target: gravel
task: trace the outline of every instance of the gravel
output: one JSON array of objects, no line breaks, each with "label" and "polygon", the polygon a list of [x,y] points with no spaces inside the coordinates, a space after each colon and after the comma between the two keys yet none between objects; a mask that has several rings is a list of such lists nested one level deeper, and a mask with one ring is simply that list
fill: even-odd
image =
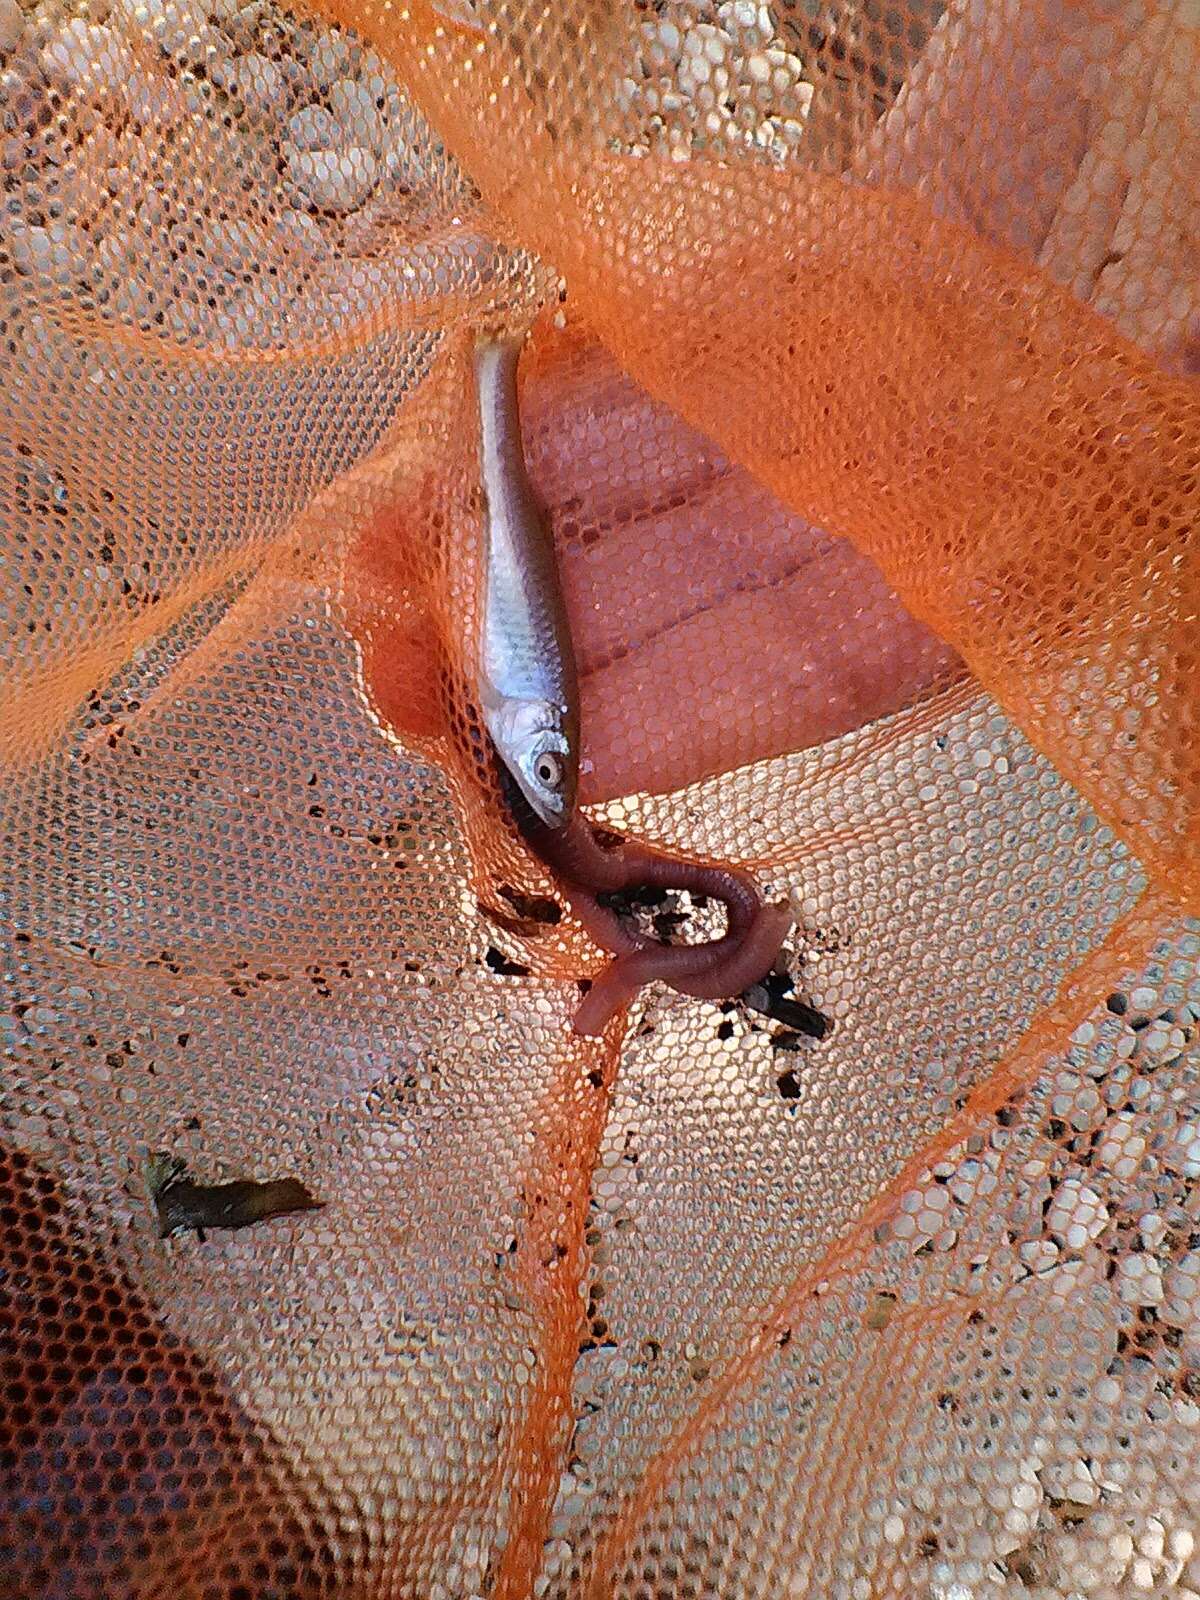
[{"label": "gravel", "polygon": [[[432,141],[381,58],[347,33],[309,27],[264,0],[114,0],[110,15],[24,14],[15,0],[0,0],[2,92],[18,131],[7,135],[3,162],[25,180],[10,202],[5,240],[15,269],[45,296],[88,294],[110,315],[186,339],[308,337],[316,314],[379,303],[389,284],[401,294],[407,255],[365,274],[353,250],[407,204],[421,205]],[[1199,1123],[1193,1083],[1179,1063],[1196,1038],[1200,983],[1194,976],[1168,996],[1159,978],[1138,980],[1075,1030],[1069,1051],[1044,1083],[1046,1130],[1010,1162],[1005,1127],[954,1153],[906,1190],[880,1237],[905,1260],[935,1254],[968,1285],[997,1282],[1041,1312],[1058,1300],[1084,1309],[1105,1294],[1125,1320],[1175,1330],[1158,1366],[1114,1353],[1091,1405],[1128,1416],[1141,1456],[1194,1462],[1186,1501],[1200,1502],[1200,1409],[1167,1379],[1200,1364]],[[931,1594],[1026,1593],[1015,1573],[1036,1569],[1039,1596],[1200,1591],[1193,1527],[1137,1491],[1134,1470],[1094,1419],[1090,1439],[1064,1425],[1003,1487],[978,1552],[929,1563]],[[770,163],[787,163],[802,146],[813,87],[781,34],[774,7],[751,0],[671,10],[646,21],[619,92],[629,153],[752,149]],[[595,1216],[613,1228],[633,1216],[639,1179],[631,1131],[612,1130],[594,1193]],[[82,174],[17,111],[51,86],[72,101],[90,151]],[[601,1409],[613,1383],[628,1381],[624,1355],[601,1349],[581,1363],[579,1403]],[[165,141],[205,110],[206,165],[181,161],[162,182]],[[568,1472],[553,1531],[562,1560],[591,1486]],[[215,201],[241,177],[259,209],[227,216]],[[901,1505],[887,1511],[882,1535],[902,1543],[919,1520]],[[986,1237],[1001,1185],[1009,1185],[1006,1241]]]}]

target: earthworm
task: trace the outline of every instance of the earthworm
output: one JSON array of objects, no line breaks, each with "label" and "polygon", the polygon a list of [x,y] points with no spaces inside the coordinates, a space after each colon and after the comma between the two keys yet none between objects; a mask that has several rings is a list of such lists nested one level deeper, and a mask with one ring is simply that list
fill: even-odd
[{"label": "earthworm", "polygon": [[[765,904],[753,880],[743,872],[670,856],[625,838],[603,844],[585,817],[575,810],[564,825],[552,829],[539,820],[503,772],[501,779],[512,814],[525,841],[560,882],[570,906],[593,940],[615,957],[583,998],[572,1022],[576,1033],[588,1037],[600,1034],[611,1019],[648,982],[661,981],[682,994],[705,999],[732,998],[766,976],[793,922],[787,903]],[[601,905],[597,896],[642,887],[682,890],[724,902],[728,923],[724,935],[700,944],[667,946],[627,928],[614,913]]]}]

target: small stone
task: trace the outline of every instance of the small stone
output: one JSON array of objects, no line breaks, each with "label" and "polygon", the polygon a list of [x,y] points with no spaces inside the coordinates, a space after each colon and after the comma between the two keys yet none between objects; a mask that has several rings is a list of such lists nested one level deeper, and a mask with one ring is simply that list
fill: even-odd
[{"label": "small stone", "polygon": [[283,72],[275,62],[260,53],[252,52],[244,57],[236,66],[232,89],[251,114],[263,118],[279,115],[286,105],[287,87]]},{"label": "small stone", "polygon": [[1147,1140],[1139,1130],[1138,1121],[1133,1113],[1125,1112],[1108,1120],[1093,1153],[1093,1162],[1127,1183],[1137,1174],[1147,1149]]},{"label": "small stone", "polygon": [[725,0],[717,9],[718,19],[727,31],[737,36],[737,41],[747,49],[764,44],[775,34],[775,22],[770,8],[756,0]]},{"label": "small stone", "polygon": [[24,28],[24,16],[16,0],[0,0],[0,53],[7,54],[12,52],[21,40]]},{"label": "small stone", "polygon": [[1137,1540],[1137,1549],[1139,1554],[1156,1563],[1162,1561],[1165,1548],[1165,1529],[1161,1520],[1151,1516],[1147,1521],[1146,1529]]},{"label": "small stone", "polygon": [[236,220],[217,220],[207,225],[200,241],[205,254],[214,264],[234,272],[244,273],[252,271],[262,256],[262,235],[249,223]]},{"label": "small stone", "polygon": [[298,188],[318,207],[337,212],[347,212],[361,204],[374,187],[378,174],[378,164],[371,152],[363,148],[303,150],[284,145],[289,171]]},{"label": "small stone", "polygon": [[[799,145],[806,136],[805,123],[795,118],[785,118],[780,121],[779,130],[784,143],[793,146]],[[807,115],[815,92],[811,84],[799,84],[792,98],[803,115]]]},{"label": "small stone", "polygon": [[48,226],[28,225],[13,218],[9,235],[12,260],[18,270],[30,276],[49,280],[61,285],[71,282],[80,272],[81,265],[72,246],[71,235],[65,223],[55,221]]},{"label": "small stone", "polygon": [[137,23],[154,38],[164,53],[192,64],[204,62],[211,56],[222,55],[226,47],[225,41],[210,24],[204,7],[189,0],[155,0],[152,5],[143,0],[135,0],[133,15]]},{"label": "small stone", "polygon": [[40,56],[42,68],[50,80],[81,96],[97,99],[122,97],[125,81],[135,71],[137,63],[129,45],[110,28],[77,17],[64,25],[57,36],[42,49]]},{"label": "small stone", "polygon": [[353,64],[353,50],[349,41],[340,33],[329,31],[317,35],[307,62],[314,81],[321,87],[326,87],[351,72]]},{"label": "small stone", "polygon": [[324,107],[316,104],[304,106],[288,119],[287,130],[289,141],[301,151],[331,151],[343,143],[342,131],[332,113]]},{"label": "small stone", "polygon": [[961,1204],[966,1206],[993,1192],[997,1185],[996,1173],[973,1156],[963,1161],[953,1176],[948,1186],[951,1194]]},{"label": "small stone", "polygon": [[1200,1119],[1192,1119],[1180,1126],[1172,1143],[1164,1152],[1163,1161],[1168,1168],[1192,1179],[1200,1177]]},{"label": "small stone", "polygon": [[136,252],[127,234],[121,231],[114,231],[101,238],[96,247],[92,274],[101,278],[120,277],[126,272],[136,256]]},{"label": "small stone", "polygon": [[331,252],[318,221],[306,212],[289,209],[276,222],[276,233],[281,239],[285,250],[288,254],[311,260],[324,258]]},{"label": "small stone", "polygon": [[1140,1306],[1158,1306],[1163,1302],[1164,1292],[1162,1268],[1156,1258],[1144,1252],[1136,1252],[1120,1260],[1118,1271],[1118,1288],[1120,1297],[1123,1303]]},{"label": "small stone", "polygon": [[1144,1248],[1153,1250],[1161,1243],[1167,1233],[1167,1224],[1159,1212],[1147,1212],[1139,1218],[1139,1234]]},{"label": "small stone", "polygon": [[893,1514],[886,1519],[883,1526],[884,1538],[891,1544],[899,1544],[904,1537],[905,1529],[904,1522],[900,1516]]},{"label": "small stone", "polygon": [[1051,1240],[1043,1239],[1024,1242],[1019,1247],[1020,1261],[1033,1273],[1047,1271],[1056,1265],[1059,1258],[1059,1247]]},{"label": "small stone", "polygon": [[1040,1506],[1042,1499],[1042,1492],[1039,1485],[1025,1480],[1016,1484],[1011,1491],[1011,1503],[1017,1511],[1026,1513],[1035,1510]]},{"label": "small stone", "polygon": [[1111,1565],[1110,1570],[1112,1576],[1117,1582],[1122,1577],[1133,1555],[1134,1549],[1132,1536],[1123,1530],[1110,1536],[1108,1543],[1108,1551]]},{"label": "small stone", "polygon": [[1158,1315],[1164,1323],[1186,1330],[1200,1325],[1200,1250],[1192,1250],[1167,1267],[1164,1279],[1164,1294]]},{"label": "small stone", "polygon": [[690,54],[684,56],[678,69],[677,78],[679,89],[686,95],[694,95],[698,87],[707,82],[712,70],[712,65],[703,54]]},{"label": "small stone", "polygon": [[1047,1227],[1068,1249],[1080,1251],[1103,1232],[1109,1221],[1109,1213],[1096,1192],[1078,1178],[1068,1178],[1061,1181],[1047,1214]]},{"label": "small stone", "polygon": [[728,35],[711,23],[698,23],[684,34],[682,44],[684,56],[707,61],[710,66],[724,62],[729,55],[731,42]]},{"label": "small stone", "polygon": [[335,82],[328,90],[328,104],[332,115],[341,126],[342,136],[334,142],[357,146],[366,146],[377,154],[382,146],[384,129],[382,118],[373,98],[365,86],[356,80],[345,78]]},{"label": "small stone", "polygon": [[745,72],[749,81],[762,85],[768,84],[770,80],[772,67],[765,51],[757,51],[745,59]]},{"label": "small stone", "polygon": [[641,24],[641,31],[646,43],[646,55],[650,68],[657,70],[678,65],[682,51],[682,38],[679,28],[670,20],[661,19]]},{"label": "small stone", "polygon": [[1195,1547],[1195,1537],[1188,1528],[1177,1527],[1170,1532],[1167,1541],[1167,1551],[1170,1558],[1174,1561],[1188,1562],[1191,1558]]},{"label": "small stone", "polygon": [[374,102],[378,104],[385,102],[389,92],[397,86],[393,72],[375,51],[368,50],[363,53],[357,76],[359,80]]}]

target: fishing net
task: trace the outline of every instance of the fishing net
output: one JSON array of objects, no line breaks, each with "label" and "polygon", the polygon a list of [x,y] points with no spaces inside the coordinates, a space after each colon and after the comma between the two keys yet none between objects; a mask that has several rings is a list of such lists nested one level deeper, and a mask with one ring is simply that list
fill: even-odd
[{"label": "fishing net", "polygon": [[[306,1597],[1098,1597],[1200,1593],[1200,1004],[1197,510],[1200,506],[1200,20],[1193,5],[1114,0],[655,0],[331,0],[309,13],[261,0],[0,0],[0,523],[3,529],[3,1080],[0,1183],[0,1594],[290,1600]],[[580,984],[604,963],[510,823],[480,741],[471,656],[478,609],[479,467],[468,353],[478,327],[532,328],[520,371],[526,457],[553,524],[583,677],[583,798],[594,821],[681,854],[743,866],[796,913],[776,979],[793,1008],[687,999],[654,985],[597,1041],[570,1032]],[[162,1233],[163,1170],[202,1185],[292,1182],[321,1204],[236,1227]],[[697,928],[716,913],[680,900],[638,912]]]}]

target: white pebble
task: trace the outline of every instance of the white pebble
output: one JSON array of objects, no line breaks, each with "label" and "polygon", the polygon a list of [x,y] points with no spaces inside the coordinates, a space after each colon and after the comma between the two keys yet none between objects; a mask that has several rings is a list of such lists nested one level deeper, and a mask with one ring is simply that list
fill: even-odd
[{"label": "white pebble", "polygon": [[975,1157],[967,1157],[955,1172],[948,1187],[955,1200],[964,1205],[968,1205],[995,1191],[998,1181],[994,1166],[989,1160],[986,1164]]},{"label": "white pebble", "polygon": [[[1042,1471],[1041,1478],[1045,1491],[1055,1498],[1078,1504],[1094,1504],[1099,1498],[1099,1489],[1087,1464],[1080,1456],[1070,1461],[1051,1462]],[[1128,1553],[1132,1555],[1132,1540]]]},{"label": "white pebble", "polygon": [[1136,1175],[1146,1151],[1147,1141],[1144,1135],[1138,1131],[1138,1121],[1133,1113],[1125,1112],[1108,1120],[1093,1153],[1094,1162],[1123,1181],[1128,1181]]},{"label": "white pebble", "polygon": [[414,190],[427,181],[426,170],[419,154],[414,148],[412,138],[406,129],[393,127],[388,130],[383,157],[385,172],[390,183]]},{"label": "white pebble", "polygon": [[378,163],[370,151],[356,146],[341,150],[303,150],[285,147],[290,175],[299,189],[318,207],[339,212],[351,211],[364,200],[374,186],[378,175]]},{"label": "white pebble", "polygon": [[686,94],[693,94],[698,86],[707,82],[711,74],[712,65],[703,54],[690,54],[685,56],[679,67],[677,76],[680,89]]},{"label": "white pebble", "polygon": [[111,28],[77,17],[64,25],[57,37],[45,46],[40,55],[41,65],[48,78],[78,94],[94,97],[121,97],[126,78],[135,70],[136,60],[129,46]]},{"label": "white pebble", "polygon": [[1120,1299],[1127,1304],[1142,1306],[1159,1306],[1164,1298],[1164,1290],[1162,1268],[1156,1258],[1143,1252],[1136,1252],[1120,1260],[1118,1271],[1118,1287]]},{"label": "white pebble", "polygon": [[280,68],[274,61],[258,52],[251,52],[237,65],[234,83],[235,92],[250,113],[263,118],[278,114],[286,100],[286,81]]},{"label": "white pebble", "polygon": [[1096,1192],[1078,1178],[1067,1178],[1060,1183],[1047,1214],[1047,1228],[1069,1249],[1080,1251],[1090,1242],[1100,1236],[1109,1222],[1109,1213]]},{"label": "white pebble", "polygon": [[1194,1536],[1188,1528],[1174,1528],[1168,1537],[1167,1546],[1168,1553],[1172,1560],[1187,1562],[1192,1556],[1195,1546]]},{"label": "white pebble", "polygon": [[1155,1585],[1155,1576],[1153,1567],[1150,1561],[1142,1556],[1134,1561],[1130,1570],[1130,1580],[1134,1587],[1140,1590],[1147,1591],[1153,1589]]},{"label": "white pebble", "polygon": [[908,1191],[902,1196],[899,1210],[891,1224],[892,1237],[910,1242],[915,1251],[933,1240],[941,1250],[952,1246],[955,1236],[953,1224],[962,1219],[952,1216],[953,1202],[949,1189],[941,1184],[929,1183],[925,1187]]},{"label": "white pebble", "polygon": [[1154,1006],[1157,996],[1157,991],[1151,987],[1141,986],[1134,989],[1130,995],[1130,1002],[1134,1009],[1144,1011]]},{"label": "white pebble", "polygon": [[195,63],[227,47],[227,41],[210,26],[206,8],[189,0],[156,0],[151,4],[136,0],[133,16],[139,25],[152,35],[164,52]]},{"label": "white pebble", "polygon": [[1020,1512],[1029,1512],[1039,1507],[1043,1497],[1041,1489],[1037,1484],[1026,1481],[1016,1483],[1011,1492],[1012,1505]]},{"label": "white pebble", "polygon": [[326,32],[318,36],[309,55],[308,66],[316,83],[324,88],[347,74],[352,68],[353,54],[350,43],[340,33]]},{"label": "white pebble", "polygon": [[770,81],[772,67],[765,52],[759,50],[747,57],[745,63],[746,73],[751,82],[765,85]]},{"label": "white pebble", "polygon": [[1139,1220],[1139,1233],[1144,1248],[1153,1249],[1163,1240],[1167,1231],[1166,1222],[1160,1213],[1151,1211],[1144,1214]]},{"label": "white pebble", "polygon": [[67,284],[82,271],[82,264],[72,246],[72,236],[65,223],[55,221],[48,226],[28,225],[13,218],[9,232],[12,260],[18,271],[61,284]]},{"label": "white pebble", "polygon": [[772,37],[775,31],[775,21],[769,7],[758,0],[725,0],[718,8],[717,15],[724,28],[738,35],[740,43],[749,48],[764,43]]},{"label": "white pebble", "polygon": [[1189,1178],[1200,1178],[1200,1119],[1193,1119],[1178,1127],[1175,1139],[1164,1153],[1163,1160],[1165,1165]]},{"label": "white pebble", "polygon": [[232,219],[212,221],[205,229],[202,239],[205,254],[218,265],[237,272],[249,272],[262,258],[262,233],[249,223]]},{"label": "white pebble", "polygon": [[391,90],[395,89],[396,85],[390,69],[376,52],[369,50],[363,54],[359,76],[363,85],[374,101],[384,101]]},{"label": "white pebble", "polygon": [[651,72],[660,72],[677,67],[682,56],[682,38],[679,28],[673,23],[665,19],[643,22],[640,30],[645,43],[645,58]]},{"label": "white pebble", "polygon": [[300,151],[329,151],[342,143],[342,131],[332,113],[323,106],[307,105],[296,111],[288,120],[287,129],[288,138]]},{"label": "white pebble", "polygon": [[24,25],[24,16],[16,0],[0,0],[0,53],[9,53],[15,49],[22,36]]},{"label": "white pebble", "polygon": [[282,239],[284,250],[306,258],[323,258],[329,254],[329,248],[320,225],[317,220],[306,212],[289,209],[277,220],[275,232]]},{"label": "white pebble", "polygon": [[699,49],[712,66],[716,66],[726,61],[730,52],[730,41],[728,36],[720,29],[711,24],[704,23],[696,26],[688,36],[689,40],[694,39],[699,41]]},{"label": "white pebble", "polygon": [[1167,1268],[1164,1284],[1164,1294],[1159,1314],[1163,1322],[1185,1330],[1200,1323],[1200,1249],[1187,1253]]},{"label": "white pebble", "polygon": [[784,95],[803,77],[803,65],[798,57],[780,49],[769,49],[766,54],[771,67],[771,85],[777,95]]},{"label": "white pebble", "polygon": [[337,142],[368,147],[378,153],[383,140],[383,121],[372,96],[365,86],[355,80],[346,78],[336,81],[328,90],[329,109],[342,128],[343,138]]},{"label": "white pebble", "polygon": [[1167,1049],[1172,1031],[1166,1023],[1159,1021],[1154,1023],[1144,1031],[1141,1043],[1144,1054],[1157,1057],[1163,1054]]},{"label": "white pebble", "polygon": [[897,1544],[904,1538],[905,1526],[901,1517],[893,1514],[886,1519],[883,1526],[883,1534],[888,1543]]},{"label": "white pebble", "polygon": [[1019,1248],[1020,1261],[1033,1273],[1049,1270],[1057,1263],[1059,1256],[1059,1247],[1053,1241],[1045,1239],[1022,1242]]},{"label": "white pebble", "polygon": [[1139,1554],[1154,1562],[1161,1562],[1165,1548],[1165,1527],[1159,1518],[1152,1517],[1147,1520],[1146,1530],[1137,1538],[1137,1549]]}]

